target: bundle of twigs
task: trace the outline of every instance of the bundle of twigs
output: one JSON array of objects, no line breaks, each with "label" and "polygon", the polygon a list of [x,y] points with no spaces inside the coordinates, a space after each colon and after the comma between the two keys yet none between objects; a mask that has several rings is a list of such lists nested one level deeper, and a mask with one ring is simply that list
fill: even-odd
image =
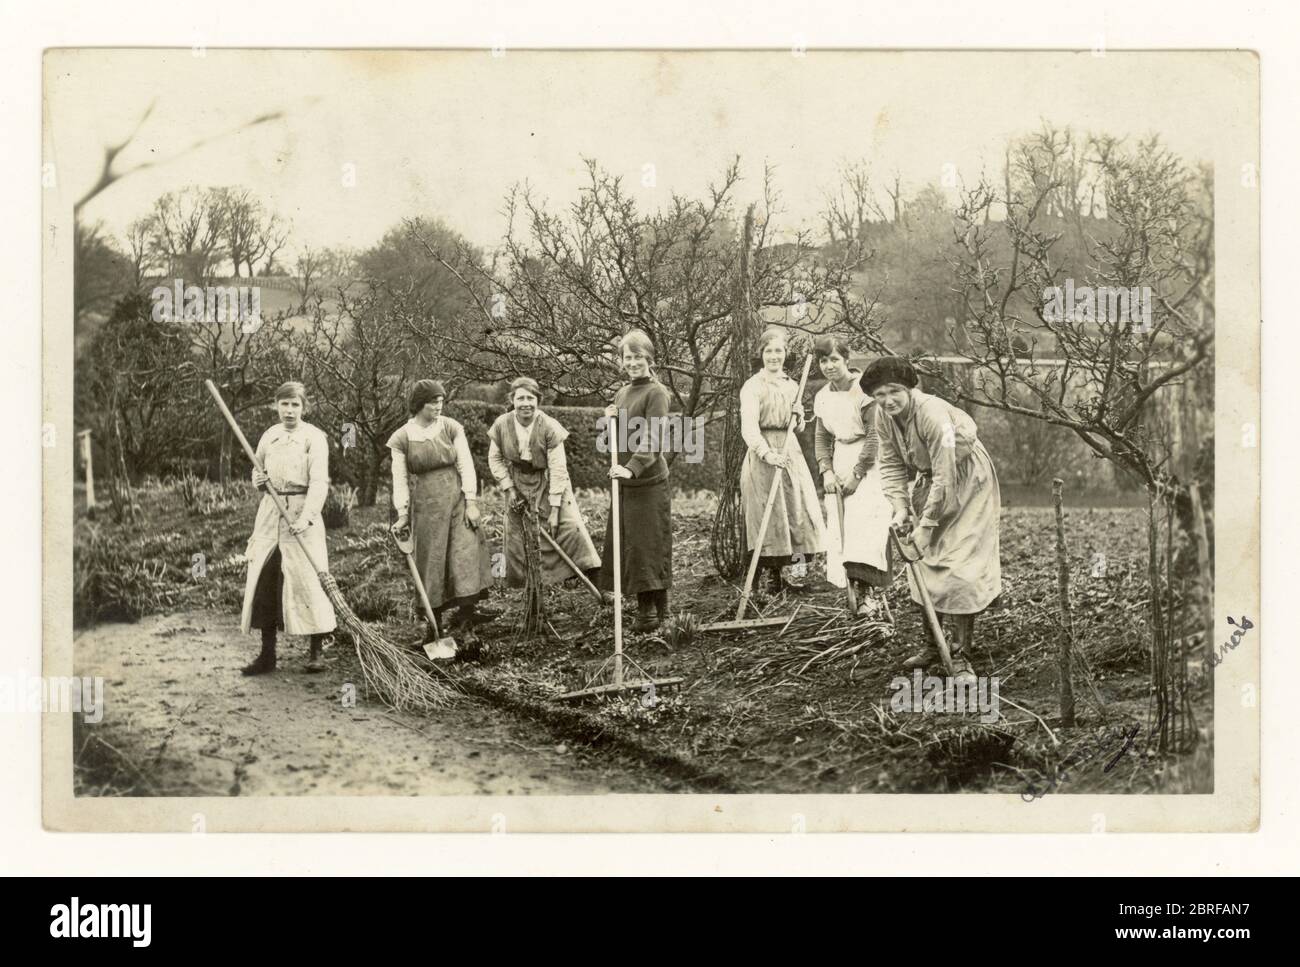
[{"label": "bundle of twigs", "polygon": [[519,512],[526,571],[526,583],[523,601],[523,619],[522,634],[526,639],[542,634],[545,623],[544,589],[539,529],[541,525],[536,509],[530,502],[524,502]]},{"label": "bundle of twigs", "polygon": [[[411,653],[394,645],[356,616],[345,600],[333,576],[316,563],[301,536],[294,534],[334,608],[339,626],[352,637],[366,687],[397,710],[427,711],[446,705],[455,691],[442,671],[443,680],[432,677]],[[208,379],[205,384],[254,467],[262,469],[260,461],[213,383]],[[293,523],[282,496],[268,486],[267,491],[286,523]]]},{"label": "bundle of twigs", "polygon": [[778,650],[754,650],[745,662],[749,676],[763,676],[778,673],[800,675],[811,668],[829,665],[853,657],[887,642],[894,636],[894,627],[889,623],[870,619],[856,618],[839,609],[827,609],[806,605],[777,636],[781,643]]},{"label": "bundle of twigs", "polygon": [[744,217],[731,320],[731,339],[727,363],[731,385],[728,393],[723,436],[723,480],[711,535],[712,558],[719,574],[727,578],[743,574],[746,561],[746,529],[739,489],[741,468],[748,450],[740,431],[738,390],[751,374],[751,359],[757,339],[757,319],[753,303],[750,257],[753,242],[754,208],[751,204]]}]

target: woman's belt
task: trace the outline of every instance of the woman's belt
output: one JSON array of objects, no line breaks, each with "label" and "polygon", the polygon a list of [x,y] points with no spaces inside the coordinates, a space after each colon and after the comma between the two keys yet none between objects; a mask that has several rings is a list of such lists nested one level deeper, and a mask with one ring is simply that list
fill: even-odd
[{"label": "woman's belt", "polygon": [[308,494],[308,488],[304,487],[287,487],[283,488],[275,488],[276,493],[282,496],[299,496]]}]

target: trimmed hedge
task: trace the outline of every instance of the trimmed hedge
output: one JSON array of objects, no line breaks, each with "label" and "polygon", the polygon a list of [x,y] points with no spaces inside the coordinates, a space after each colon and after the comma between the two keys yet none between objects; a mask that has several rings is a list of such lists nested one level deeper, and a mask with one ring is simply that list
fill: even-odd
[{"label": "trimmed hedge", "polygon": [[[608,484],[609,455],[597,450],[597,421],[604,413],[603,407],[574,407],[548,406],[542,410],[571,433],[564,446],[573,488],[605,488]],[[703,460],[698,463],[688,463],[685,454],[670,455],[670,486],[686,490],[705,489],[717,491],[721,489],[723,476],[723,421],[719,419],[704,427]],[[486,483],[492,480],[487,464],[488,432],[495,419],[507,409],[503,405],[470,400],[457,400],[446,403],[444,413],[464,425],[480,480]]]}]

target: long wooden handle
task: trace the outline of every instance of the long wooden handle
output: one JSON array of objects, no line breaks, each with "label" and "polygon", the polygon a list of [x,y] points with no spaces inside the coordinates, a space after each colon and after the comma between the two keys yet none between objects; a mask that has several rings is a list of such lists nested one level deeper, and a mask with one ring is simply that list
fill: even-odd
[{"label": "long wooden handle", "polygon": [[405,557],[415,586],[426,615],[433,629],[435,638],[441,637],[438,626],[437,620],[430,602],[412,553],[405,553]]},{"label": "long wooden handle", "polygon": [[919,566],[920,561],[910,559],[904,552],[901,539],[895,527],[891,525],[889,534],[895,543],[900,556],[905,562],[916,583],[925,615],[949,677],[953,674],[953,666],[950,651],[921,570]]},{"label": "long wooden handle", "polygon": [[[770,521],[776,498],[781,489],[783,477],[777,468],[761,522],[759,531],[747,573],[735,620],[743,620],[744,614],[751,592],[767,528]],[[809,351],[805,361],[795,401],[796,406],[801,402],[814,355]],[[790,439],[799,418],[793,412],[788,424],[781,451],[784,455]]]},{"label": "long wooden handle", "polygon": [[[240,428],[235,418],[225,403],[215,384],[208,378],[205,385],[237,439],[255,468],[264,470],[254,450]],[[324,572],[317,564],[301,535],[292,530],[293,520],[283,499],[268,482],[265,490],[273,500],[281,516],[290,527],[290,531],[297,541],[313,570],[319,574]]]},{"label": "long wooden handle", "polygon": [[[614,622],[614,672],[615,684],[622,685],[622,622],[621,575],[622,565],[620,531],[620,521],[619,478],[611,475],[611,504],[609,525],[612,529],[612,555],[614,560],[612,566]],[[609,420],[610,459],[611,469],[618,467],[617,417],[612,415]]]},{"label": "long wooden handle", "polygon": [[548,542],[552,548],[572,571],[586,586],[593,594],[597,601],[601,601],[602,599],[599,591],[586,575],[579,569],[575,563],[563,550],[555,539],[543,526],[539,526],[539,532]]},{"label": "long wooden handle", "polygon": [[[836,493],[840,538],[840,552],[842,564],[847,565],[845,508],[846,502],[842,491],[837,488]],[[856,592],[853,585],[853,579],[849,576],[845,566],[845,574],[847,597],[850,609],[856,614],[858,602]]]}]

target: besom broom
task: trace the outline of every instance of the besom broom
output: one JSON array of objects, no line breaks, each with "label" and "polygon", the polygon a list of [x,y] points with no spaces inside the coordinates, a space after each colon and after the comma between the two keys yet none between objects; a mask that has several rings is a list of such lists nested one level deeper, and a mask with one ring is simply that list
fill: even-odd
[{"label": "besom broom", "polygon": [[[352,637],[366,686],[397,710],[426,711],[446,705],[455,691],[451,686],[430,676],[411,654],[389,642],[368,625],[360,620],[348,605],[332,575],[320,568],[300,535],[294,536],[335,609],[339,623]],[[265,470],[212,380],[205,380],[205,385],[254,467]],[[284,521],[289,525],[294,522],[282,497],[268,482],[266,490]]]}]

